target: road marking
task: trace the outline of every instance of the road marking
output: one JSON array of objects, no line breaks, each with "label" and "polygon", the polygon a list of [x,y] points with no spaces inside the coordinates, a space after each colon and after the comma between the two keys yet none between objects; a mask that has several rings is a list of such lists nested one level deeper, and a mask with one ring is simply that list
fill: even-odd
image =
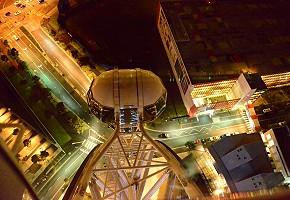
[{"label": "road marking", "polygon": [[59,176],[56,180],[60,179],[60,178]]},{"label": "road marking", "polygon": [[71,164],[67,167],[65,171],[67,171],[71,166],[72,165],[73,165],[75,161],[77,161],[78,158],[82,156],[83,153],[84,155],[83,151]]},{"label": "road marking", "polygon": [[[38,194],[41,192],[44,187],[52,178],[59,170],[60,169],[64,166],[62,165],[65,165],[67,161],[68,163],[69,159],[67,159],[59,168],[58,170],[54,172],[51,176],[45,183],[42,187],[42,189],[41,187],[37,193]],[[77,153],[78,152],[80,151],[78,150],[74,152],[70,157]]]},{"label": "road marking", "polygon": [[51,188],[51,187],[47,190],[49,191]]}]

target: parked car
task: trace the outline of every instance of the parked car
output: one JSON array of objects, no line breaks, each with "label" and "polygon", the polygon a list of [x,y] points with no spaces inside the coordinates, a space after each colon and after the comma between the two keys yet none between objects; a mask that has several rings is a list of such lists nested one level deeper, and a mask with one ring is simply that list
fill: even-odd
[{"label": "parked car", "polygon": [[283,122],[278,122],[278,125],[281,126],[285,126],[286,125],[286,121],[281,121]]},{"label": "parked car", "polygon": [[166,133],[161,133],[163,134],[159,134],[158,137],[161,138],[168,138],[170,136]]},{"label": "parked car", "polygon": [[14,5],[20,4],[21,2],[22,1],[18,0],[14,2]]},{"label": "parked car", "polygon": [[45,2],[43,1],[45,0],[38,0],[38,1],[40,4]]},{"label": "parked car", "polygon": [[26,4],[22,4],[20,7],[20,9],[24,9],[26,6]]},{"label": "parked car", "polygon": [[22,12],[19,10],[15,12],[14,15],[18,15]]},{"label": "parked car", "polygon": [[13,35],[12,37],[15,41],[19,40],[18,36],[17,35]]},{"label": "parked car", "polygon": [[263,109],[263,113],[271,112],[273,110],[270,108],[265,108],[267,109]]},{"label": "parked car", "polygon": [[19,3],[14,5],[16,6],[14,7],[18,8],[22,6],[22,5],[23,4]]},{"label": "parked car", "polygon": [[283,121],[279,122],[271,124],[268,125],[268,128],[273,128],[281,126],[285,126],[286,125],[286,121]]},{"label": "parked car", "polygon": [[6,12],[5,15],[6,16],[10,16],[12,14],[10,12]]}]

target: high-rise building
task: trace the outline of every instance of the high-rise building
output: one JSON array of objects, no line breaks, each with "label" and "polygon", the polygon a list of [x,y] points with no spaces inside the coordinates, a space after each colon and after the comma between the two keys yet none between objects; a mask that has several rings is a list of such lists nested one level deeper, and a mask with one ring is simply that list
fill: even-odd
[{"label": "high-rise building", "polygon": [[[289,54],[290,48],[289,43],[290,39],[289,30],[289,2],[285,1],[270,1],[262,2],[257,0],[235,1],[226,0],[208,4],[204,1],[165,1],[160,3],[159,15],[157,17],[157,24],[161,38],[181,94],[185,106],[190,116],[206,111],[205,105],[209,103],[203,100],[212,97],[217,101],[224,102],[216,107],[223,108],[236,108],[240,103],[247,99],[216,98],[227,92],[231,93],[229,90],[236,86],[240,79],[240,74],[245,72],[256,73],[266,76],[272,74],[283,73],[289,71],[290,63]],[[288,75],[283,74],[283,79],[287,79],[288,85],[290,81]],[[258,93],[254,93],[254,99],[249,92],[248,96],[254,100]],[[274,77],[264,77],[264,80],[270,81]]]}]

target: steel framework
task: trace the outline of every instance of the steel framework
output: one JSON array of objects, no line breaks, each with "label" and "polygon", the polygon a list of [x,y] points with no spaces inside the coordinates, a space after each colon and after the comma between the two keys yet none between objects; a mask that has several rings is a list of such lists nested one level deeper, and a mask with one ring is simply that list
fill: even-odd
[{"label": "steel framework", "polygon": [[[88,190],[93,199],[116,199],[120,200],[127,199],[131,200],[148,199],[152,199],[152,197],[166,180],[171,172],[175,174],[189,197],[192,198],[203,195],[195,183],[190,181],[184,168],[180,163],[180,159],[173,151],[160,141],[155,141],[145,132],[143,124],[144,117],[143,112],[146,95],[142,88],[151,84],[154,87],[158,87],[148,80],[148,72],[137,69],[133,72],[128,70],[129,76],[125,76],[122,70],[123,76],[115,68],[110,75],[108,72],[107,75],[113,77],[108,84],[113,84],[114,112],[115,129],[106,142],[92,150],[76,174],[69,187],[63,199],[75,199],[73,200],[83,199]],[[120,104],[123,100],[120,94],[127,89],[125,81],[131,84],[136,84],[136,91],[131,91],[132,95],[125,98],[136,98],[137,105],[133,105],[127,108]],[[122,124],[122,112],[133,108],[137,110],[131,115],[138,115],[136,121],[135,117],[127,117],[127,119],[135,119],[126,123],[126,128]],[[156,80],[156,76],[150,73],[149,77]],[[128,124],[133,126],[128,130]],[[150,92],[155,92],[153,87]],[[160,157],[156,158],[157,153]]]},{"label": "steel framework", "polygon": [[[143,199],[150,199],[167,179],[171,172],[175,173],[178,179],[184,188],[189,197],[194,198],[198,196],[202,196],[202,194],[197,186],[194,182],[189,181],[186,171],[180,163],[180,160],[177,155],[170,151],[168,147],[161,142],[155,141],[148,136],[141,123],[140,130],[128,133],[119,132],[119,127],[117,126],[114,132],[108,140],[99,147],[94,149],[88,156],[84,164],[79,170],[67,191],[64,199],[83,199],[88,187],[91,193],[92,199],[128,199],[132,200]],[[157,152],[165,159],[155,158]]]}]

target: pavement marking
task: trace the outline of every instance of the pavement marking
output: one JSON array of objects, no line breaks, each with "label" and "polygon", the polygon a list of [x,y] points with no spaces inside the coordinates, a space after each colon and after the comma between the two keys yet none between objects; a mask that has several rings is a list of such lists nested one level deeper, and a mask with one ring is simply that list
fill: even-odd
[{"label": "pavement marking", "polygon": [[59,176],[56,180],[60,179],[60,178]]},{"label": "pavement marking", "polygon": [[47,190],[49,191],[51,188],[51,187]]},{"label": "pavement marking", "polygon": [[77,161],[79,157],[83,156],[81,155],[85,153],[82,152],[71,164],[67,167],[65,171],[67,171],[71,166],[72,165],[76,162],[74,161]]},{"label": "pavement marking", "polygon": [[[60,169],[64,166],[63,165],[67,164],[65,163],[67,162],[71,159],[67,159],[59,168],[58,170],[54,172],[51,176],[45,183],[42,188],[41,187],[37,193],[38,195],[40,193],[45,186],[53,177],[59,170]],[[70,157],[72,156],[78,152],[80,152],[78,150],[74,152]]]}]

